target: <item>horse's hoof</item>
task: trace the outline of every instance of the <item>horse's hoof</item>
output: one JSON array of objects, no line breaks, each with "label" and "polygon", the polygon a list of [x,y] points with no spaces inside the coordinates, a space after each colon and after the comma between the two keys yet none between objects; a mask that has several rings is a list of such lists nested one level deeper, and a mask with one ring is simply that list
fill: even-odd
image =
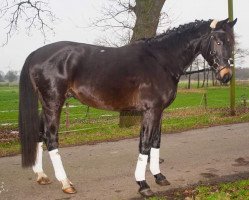
[{"label": "horse's hoof", "polygon": [[139,193],[144,197],[153,197],[154,195],[154,194],[150,188],[144,188],[146,189],[139,190]]},{"label": "horse's hoof", "polygon": [[71,181],[67,178],[61,181],[62,185],[62,191],[67,194],[75,194],[77,192]]},{"label": "horse's hoof", "polygon": [[138,191],[143,197],[150,197],[154,196],[154,194],[145,180],[141,181],[137,181],[137,183],[139,186],[140,187]]},{"label": "horse's hoof", "polygon": [[155,181],[158,185],[163,186],[171,185],[170,184],[170,183],[166,178],[165,176],[160,173],[156,175],[154,175],[155,179]]},{"label": "horse's hoof", "polygon": [[40,177],[37,181],[38,184],[43,185],[47,185],[52,183],[52,181],[47,177]]},{"label": "horse's hoof", "polygon": [[73,188],[75,187],[71,185],[70,187],[62,189],[63,192],[67,194],[75,194],[77,192],[75,188]]}]

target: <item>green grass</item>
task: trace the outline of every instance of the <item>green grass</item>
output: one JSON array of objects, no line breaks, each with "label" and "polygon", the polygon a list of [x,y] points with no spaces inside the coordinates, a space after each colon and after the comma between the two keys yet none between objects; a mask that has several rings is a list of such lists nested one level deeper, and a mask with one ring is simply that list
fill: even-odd
[{"label": "green grass", "polygon": [[[187,90],[179,89],[177,96],[175,100],[168,109],[188,108],[202,106],[204,105],[203,94],[206,93],[207,97],[207,104],[208,108],[216,108],[220,107],[225,108],[229,107],[229,87],[212,87],[204,89],[195,89]],[[18,103],[18,86],[12,86],[8,87],[6,86],[0,86],[0,129],[6,128],[17,129]],[[88,116],[86,118],[86,113],[87,107],[76,100],[72,98],[68,100],[70,106],[78,106],[69,108],[70,114],[70,121],[74,122],[80,121],[91,118],[107,118],[110,116],[118,116],[118,113],[116,112],[105,111],[91,108]],[[249,99],[249,84],[242,85],[236,85],[236,104],[237,106],[242,104],[243,98]],[[63,125],[65,121],[65,107],[62,112],[61,120]],[[180,88],[184,88],[184,84],[180,84]],[[3,126],[3,124],[11,124],[8,126]]]},{"label": "green grass", "polygon": [[196,200],[236,200],[249,200],[249,180],[240,180],[242,181],[238,181],[230,183],[222,183],[217,185],[211,186],[201,186],[197,187],[197,191],[198,195],[196,196]]},{"label": "green grass", "polygon": [[198,186],[194,188],[186,188],[182,189],[180,188],[173,191],[169,191],[161,194],[155,197],[149,198],[149,200],[161,200],[178,199],[199,200],[249,200],[249,180],[238,180],[238,181],[226,183],[222,183],[211,185],[202,186]]},{"label": "green grass", "polygon": [[[236,123],[249,121],[249,112],[243,110],[245,109],[242,105],[242,95],[249,99],[249,84],[236,85],[236,97],[237,115],[233,117],[229,116],[229,87],[212,87],[204,89],[196,89],[186,90],[184,84],[180,84],[179,90],[176,99],[172,104],[165,112],[163,118],[162,129],[163,133],[169,133],[182,131],[197,128],[223,124]],[[69,108],[70,116],[69,114],[70,127],[66,128],[65,121],[66,121],[65,108],[63,108],[61,119],[60,132],[60,146],[68,146],[112,140],[120,140],[118,139],[137,137],[139,134],[139,126],[135,126],[130,128],[121,128],[118,126],[119,120],[119,113],[90,108],[90,111],[86,117],[87,107],[76,100],[72,98],[68,100],[70,106],[75,106]],[[18,128],[17,120],[18,116],[18,86],[0,86],[0,131],[9,133],[13,130],[17,130]],[[10,140],[1,140],[0,136],[0,156],[11,155],[19,152],[19,143],[17,138]],[[203,102],[203,94],[207,93],[207,110],[204,109]]]}]

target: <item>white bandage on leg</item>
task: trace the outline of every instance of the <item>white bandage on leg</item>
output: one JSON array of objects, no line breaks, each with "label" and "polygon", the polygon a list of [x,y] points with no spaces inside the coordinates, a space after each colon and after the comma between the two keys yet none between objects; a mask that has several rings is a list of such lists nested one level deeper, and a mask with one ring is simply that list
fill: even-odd
[{"label": "white bandage on leg", "polygon": [[139,154],[137,163],[135,173],[135,177],[136,181],[141,181],[145,180],[145,177],[146,167],[148,159],[148,155]]},{"label": "white bandage on leg", "polygon": [[53,149],[55,150],[49,151],[49,154],[54,168],[55,174],[55,175],[58,181],[62,181],[66,179],[67,179],[67,177],[61,160],[61,157],[58,152],[58,149]]},{"label": "white bandage on leg", "polygon": [[34,172],[37,173],[42,173],[43,171],[42,162],[43,148],[42,149],[43,142],[39,142],[38,144],[37,142],[37,152],[35,165],[32,167]]},{"label": "white bandage on leg", "polygon": [[150,155],[150,170],[153,175],[159,174],[160,173],[159,162],[159,149],[153,148],[151,148]]}]

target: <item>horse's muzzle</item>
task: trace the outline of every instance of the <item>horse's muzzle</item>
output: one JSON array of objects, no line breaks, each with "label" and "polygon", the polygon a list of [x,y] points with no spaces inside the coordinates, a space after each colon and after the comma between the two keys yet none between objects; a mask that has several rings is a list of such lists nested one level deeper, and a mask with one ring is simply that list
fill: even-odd
[{"label": "horse's muzzle", "polygon": [[232,76],[232,71],[230,67],[220,67],[220,69],[217,75],[218,76],[217,79],[221,81],[223,83],[227,83],[231,80]]}]

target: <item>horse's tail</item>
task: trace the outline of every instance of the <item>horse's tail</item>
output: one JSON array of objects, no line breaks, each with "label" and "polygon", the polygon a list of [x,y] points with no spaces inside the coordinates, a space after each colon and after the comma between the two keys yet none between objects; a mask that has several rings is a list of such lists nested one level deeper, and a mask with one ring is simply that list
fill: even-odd
[{"label": "horse's tail", "polygon": [[35,165],[36,155],[36,151],[39,134],[39,124],[38,101],[38,97],[32,83],[29,71],[30,60],[31,54],[26,60],[21,72],[20,76],[19,89],[19,133],[21,142],[22,164],[23,167],[29,167]]}]

